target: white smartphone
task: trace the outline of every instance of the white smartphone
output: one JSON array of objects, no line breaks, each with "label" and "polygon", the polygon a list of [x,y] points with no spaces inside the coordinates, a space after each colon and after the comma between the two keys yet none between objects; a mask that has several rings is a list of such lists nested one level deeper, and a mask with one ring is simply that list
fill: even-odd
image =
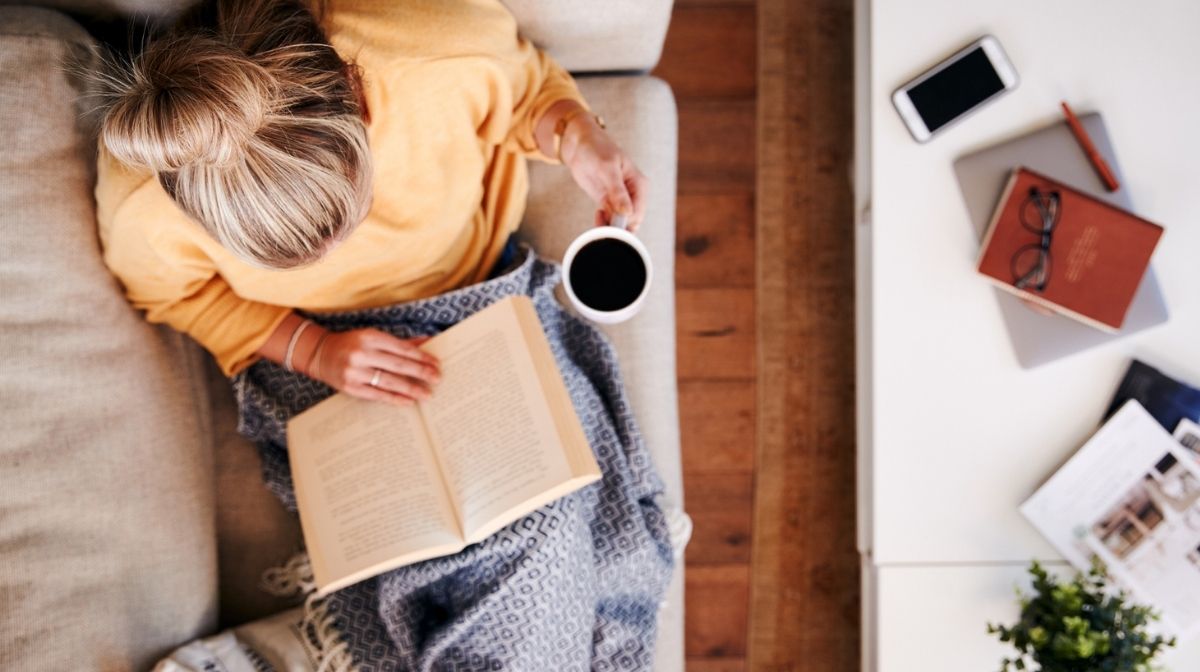
[{"label": "white smartphone", "polygon": [[988,35],[969,45],[895,91],[892,97],[894,105],[915,139],[923,143],[986,103],[1017,87],[1019,79],[1016,71],[996,38]]}]

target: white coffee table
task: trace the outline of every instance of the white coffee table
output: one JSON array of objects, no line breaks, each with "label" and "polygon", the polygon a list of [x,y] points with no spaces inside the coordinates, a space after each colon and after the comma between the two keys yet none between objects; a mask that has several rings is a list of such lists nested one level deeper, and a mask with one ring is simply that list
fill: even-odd
[{"label": "white coffee table", "polygon": [[[1030,558],[1061,563],[1059,556],[1019,514],[1016,507],[1094,431],[1131,356],[1200,382],[1200,74],[1200,3],[1184,0],[1144,3],[1115,0],[1008,1],[918,0],[857,0],[857,130],[860,546],[864,559],[864,669],[886,672],[994,670],[1005,650],[983,631],[988,620],[1012,621],[1017,611],[1012,591]],[[978,247],[951,167],[955,157],[1061,119],[1057,102],[1066,99],[1077,112],[1102,111],[1137,211],[1168,229],[1153,260],[1173,316],[1165,326],[1031,371],[1019,368],[990,286],[972,272]],[[913,141],[889,102],[894,88],[969,41],[989,32],[1001,41],[1021,76],[1020,87],[924,146]],[[1200,642],[1193,641],[1166,659],[1172,670],[1200,670]]]}]

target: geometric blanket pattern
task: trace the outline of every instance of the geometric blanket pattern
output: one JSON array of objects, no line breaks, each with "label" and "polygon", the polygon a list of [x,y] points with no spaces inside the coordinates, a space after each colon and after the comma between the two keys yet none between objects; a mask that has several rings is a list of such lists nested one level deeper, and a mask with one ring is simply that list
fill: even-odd
[{"label": "geometric blanket pattern", "polygon": [[[403,338],[436,334],[506,296],[530,296],[602,474],[601,480],[549,504],[458,553],[399,568],[334,593],[321,602],[321,622],[309,626],[334,630],[358,669],[374,671],[493,670],[650,670],[657,614],[675,563],[666,521],[658,500],[664,491],[623,390],[615,352],[604,334],[563,310],[553,294],[561,269],[523,247],[514,268],[499,277],[428,299],[365,310],[305,315],[331,331],[373,327]],[[233,378],[239,411],[239,431],[260,448],[265,484],[294,512],[296,507],[286,450],[286,420],[332,394],[332,388],[263,359]]]}]

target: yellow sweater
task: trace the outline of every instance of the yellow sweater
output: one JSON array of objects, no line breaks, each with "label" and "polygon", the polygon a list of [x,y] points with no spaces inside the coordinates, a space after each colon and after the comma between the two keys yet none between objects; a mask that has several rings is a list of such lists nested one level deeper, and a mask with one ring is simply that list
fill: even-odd
[{"label": "yellow sweater", "polygon": [[534,124],[554,102],[568,97],[586,105],[571,77],[551,58],[517,35],[515,20],[498,0],[351,0],[333,3],[324,28],[338,54],[361,65],[370,117],[368,136],[374,164],[374,199],[368,216],[347,239],[314,265],[285,271],[260,269],[238,260],[179,209],[151,173],[118,163],[101,148],[96,191],[98,221],[105,263],[123,284],[129,300],[153,322],[165,323],[190,335],[212,352],[228,376],[256,361],[256,352],[293,307],[316,312],[361,309],[429,296],[483,280],[522,217],[528,190],[526,156],[554,162],[537,150]]}]

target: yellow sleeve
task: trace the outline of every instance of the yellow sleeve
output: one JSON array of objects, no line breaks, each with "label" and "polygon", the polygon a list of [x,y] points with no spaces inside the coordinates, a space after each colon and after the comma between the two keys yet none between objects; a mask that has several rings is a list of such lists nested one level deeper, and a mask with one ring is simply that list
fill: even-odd
[{"label": "yellow sleeve", "polygon": [[192,337],[211,353],[227,376],[231,376],[259,360],[258,350],[290,312],[289,308],[252,301],[239,297],[215,269],[194,263],[195,257],[169,261],[147,246],[125,243],[119,236],[105,253],[105,261],[124,286],[126,295],[135,308],[144,310],[148,321],[166,324]]},{"label": "yellow sleeve", "polygon": [[177,330],[188,334],[213,354],[225,375],[232,376],[260,359],[257,351],[292,310],[287,308],[246,300],[236,295],[226,281],[218,275],[214,275],[190,293],[172,298],[146,298],[140,293],[129,292],[130,300],[136,307],[144,309],[150,322],[168,324]]},{"label": "yellow sleeve", "polygon": [[183,227],[192,224],[176,220],[186,217],[171,202],[169,210],[160,198],[154,198],[153,187],[130,188],[127,180],[119,179],[112,166],[105,166],[102,158],[97,185],[97,199],[105,206],[98,211],[106,265],[122,284],[128,299],[137,308],[145,311],[147,320],[153,323],[164,323],[190,336],[211,352],[226,375],[233,375],[258,360],[257,351],[292,309],[243,299],[234,292],[202,249],[189,240]]},{"label": "yellow sleeve", "polygon": [[512,123],[504,145],[511,150],[519,152],[528,157],[555,164],[559,163],[558,159],[543,152],[537,146],[534,131],[537,123],[551,106],[563,99],[575,100],[590,111],[590,107],[580,92],[574,78],[548,54],[522,37],[517,38],[517,52],[523,57],[514,82],[514,105]]}]

